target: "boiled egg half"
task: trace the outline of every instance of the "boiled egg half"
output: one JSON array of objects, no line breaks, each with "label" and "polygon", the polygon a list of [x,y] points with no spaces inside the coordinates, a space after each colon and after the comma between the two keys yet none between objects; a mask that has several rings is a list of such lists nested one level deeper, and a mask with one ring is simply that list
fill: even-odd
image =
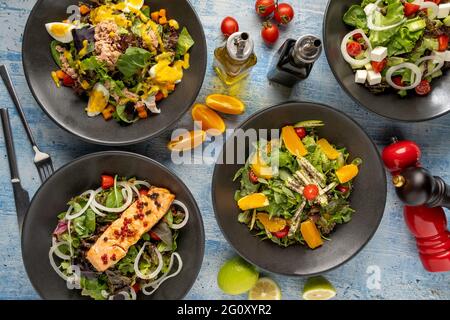
[{"label": "boiled egg half", "polygon": [[48,23],[45,25],[46,29],[51,36],[56,40],[63,43],[69,43],[73,41],[73,38],[72,31],[75,27],[74,25],[66,23],[58,22],[54,22],[56,23]]},{"label": "boiled egg half", "polygon": [[105,109],[108,104],[110,94],[109,92],[103,84],[99,83],[97,83],[93,88],[90,94],[90,95],[87,108],[86,107],[87,115],[90,117],[94,117],[98,115]]},{"label": "boiled egg half", "polygon": [[127,7],[131,7],[131,8],[139,10],[143,7],[144,3],[144,0],[126,0],[125,2]]}]

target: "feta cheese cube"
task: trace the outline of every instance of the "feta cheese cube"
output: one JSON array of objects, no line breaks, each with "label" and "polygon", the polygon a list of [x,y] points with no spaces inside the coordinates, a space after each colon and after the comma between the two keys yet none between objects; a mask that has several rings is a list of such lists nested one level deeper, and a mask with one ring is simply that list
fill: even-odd
[{"label": "feta cheese cube", "polygon": [[444,3],[446,4],[441,4],[439,5],[438,16],[439,19],[443,19],[447,17],[450,13],[450,3]]},{"label": "feta cheese cube", "polygon": [[364,13],[365,11],[366,15],[368,15],[373,11],[376,9],[376,5],[373,3],[368,4],[364,9]]},{"label": "feta cheese cube", "polygon": [[357,70],[355,76],[355,83],[359,83],[364,84],[366,81],[368,73],[366,70]]},{"label": "feta cheese cube", "polygon": [[450,51],[446,51],[445,54],[444,61],[446,62],[450,62]]},{"label": "feta cheese cube", "polygon": [[371,52],[370,57],[372,61],[380,62],[387,57],[388,52],[386,47],[380,47],[382,46],[374,48]]},{"label": "feta cheese cube", "polygon": [[368,63],[365,65],[365,69],[369,71],[369,70],[373,70],[372,64],[370,63]]},{"label": "feta cheese cube", "polygon": [[431,55],[432,56],[436,56],[444,60],[445,61],[449,61],[445,59],[448,57],[447,56],[447,52],[448,52],[450,51],[443,52],[437,51],[433,51]]},{"label": "feta cheese cube", "polygon": [[370,85],[375,85],[381,83],[382,79],[381,73],[376,72],[372,70],[370,72],[369,70],[367,76],[367,80],[369,84]]}]

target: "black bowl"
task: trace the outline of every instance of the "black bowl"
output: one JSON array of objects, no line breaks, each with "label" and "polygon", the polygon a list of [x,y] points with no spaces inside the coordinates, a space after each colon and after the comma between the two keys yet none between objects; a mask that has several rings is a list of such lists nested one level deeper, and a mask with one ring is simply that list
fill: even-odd
[{"label": "black bowl", "polygon": [[[337,226],[336,230],[330,235],[331,241],[326,241],[322,247],[312,250],[300,245],[296,245],[285,248],[280,247],[270,241],[263,241],[248,230],[247,226],[238,222],[237,218],[240,211],[234,200],[234,193],[239,187],[239,182],[232,181],[236,171],[243,165],[239,164],[217,164],[213,173],[212,192],[213,204],[217,221],[225,237],[240,255],[248,261],[265,270],[276,273],[287,275],[308,275],[321,273],[336,267],[347,261],[357,254],[371,238],[377,229],[382,218],[386,199],[386,181],[385,172],[376,147],[361,127],[347,116],[336,110],[320,104],[301,102],[291,102],[262,110],[252,116],[238,128],[245,130],[250,129],[279,129],[288,124],[292,124],[302,120],[318,119],[325,121],[325,126],[319,129],[318,134],[328,139],[339,146],[347,146],[352,159],[358,157],[363,159],[359,174],[354,183],[354,190],[350,198],[351,206],[357,211],[349,223]],[[233,142],[236,132],[225,144],[219,159],[226,159],[227,155],[234,154],[233,159],[237,155],[236,148]],[[246,159],[251,151],[247,149]]]},{"label": "black bowl", "polygon": [[86,141],[93,143],[107,145],[123,145],[134,144],[155,137],[173,125],[190,107],[196,98],[203,82],[206,69],[206,42],[204,32],[200,20],[188,0],[180,0],[172,1],[156,0],[148,1],[152,9],[167,8],[168,15],[179,21],[181,27],[185,25],[196,43],[191,50],[191,68],[185,71],[183,80],[177,87],[174,93],[159,104],[162,110],[160,114],[138,122],[130,126],[123,127],[114,121],[105,122],[102,117],[88,118],[84,110],[88,102],[76,95],[71,88],[63,88],[57,89],[50,75],[51,71],[55,71],[57,67],[51,56],[49,46],[52,39],[48,34],[45,28],[45,23],[61,21],[67,17],[66,9],[71,5],[78,4],[79,0],[39,0],[31,12],[24,32],[23,45],[23,63],[26,79],[33,94],[38,103],[51,119],[64,129]]},{"label": "black bowl", "polygon": [[344,24],[342,19],[344,14],[352,4],[361,4],[360,0],[337,0],[328,2],[328,6],[324,18],[323,37],[325,44],[325,50],[327,58],[334,75],[344,90],[357,102],[371,111],[385,117],[402,121],[422,121],[429,120],[444,115],[450,111],[450,91],[448,88],[450,81],[450,73],[448,72],[442,77],[433,81],[432,85],[433,89],[431,95],[424,97],[410,95],[406,98],[402,98],[393,92],[377,95],[372,94],[363,86],[354,82],[354,74],[350,66],[344,59],[341,54],[340,47],[343,37],[352,30]]},{"label": "black bowl", "polygon": [[81,296],[80,291],[67,289],[66,282],[57,275],[49,263],[48,254],[52,239],[52,233],[57,223],[56,215],[67,209],[66,202],[75,195],[99,185],[99,176],[106,172],[130,177],[135,176],[142,179],[146,179],[156,186],[166,187],[174,193],[177,199],[185,203],[191,215],[187,224],[181,231],[178,240],[178,251],[183,259],[183,268],[179,275],[166,281],[152,296],[138,295],[138,299],[182,299],[189,291],[196,279],[202,263],[204,252],[204,229],[201,215],[194,198],[187,187],[176,175],[154,160],[133,153],[117,151],[93,153],[80,158],[63,167],[54,173],[40,188],[34,197],[23,223],[22,234],[22,254],[26,270],[33,286],[42,298],[49,299],[89,299]]}]

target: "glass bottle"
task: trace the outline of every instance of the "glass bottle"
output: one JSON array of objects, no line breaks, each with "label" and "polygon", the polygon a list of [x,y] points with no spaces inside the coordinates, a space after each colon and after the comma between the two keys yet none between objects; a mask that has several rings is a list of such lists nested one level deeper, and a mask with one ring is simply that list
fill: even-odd
[{"label": "glass bottle", "polygon": [[297,40],[293,39],[288,39],[280,48],[274,58],[270,69],[267,76],[270,81],[273,81],[289,87],[293,86],[298,82],[308,77],[316,60],[320,57],[322,50],[322,43],[320,39],[312,35],[306,35]]},{"label": "glass bottle", "polygon": [[215,57],[213,67],[220,79],[227,85],[233,85],[246,77],[257,62],[257,58],[254,52],[254,44],[248,33],[244,32],[238,32],[231,35],[224,44],[215,49],[214,53]]}]

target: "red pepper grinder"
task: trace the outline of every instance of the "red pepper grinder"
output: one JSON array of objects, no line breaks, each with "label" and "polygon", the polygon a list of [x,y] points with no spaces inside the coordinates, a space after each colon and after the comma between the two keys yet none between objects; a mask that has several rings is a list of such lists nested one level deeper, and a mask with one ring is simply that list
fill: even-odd
[{"label": "red pepper grinder", "polygon": [[404,211],[405,221],[409,229],[415,237],[420,258],[425,269],[430,272],[441,272],[450,271],[450,233],[447,227],[447,219],[442,207],[450,208],[450,187],[439,177],[432,176],[429,171],[421,167],[419,163],[421,155],[420,149],[414,142],[406,140],[402,141],[393,138],[392,144],[383,150],[382,157],[386,167],[393,175],[392,181],[396,189],[396,193],[405,204]]}]

